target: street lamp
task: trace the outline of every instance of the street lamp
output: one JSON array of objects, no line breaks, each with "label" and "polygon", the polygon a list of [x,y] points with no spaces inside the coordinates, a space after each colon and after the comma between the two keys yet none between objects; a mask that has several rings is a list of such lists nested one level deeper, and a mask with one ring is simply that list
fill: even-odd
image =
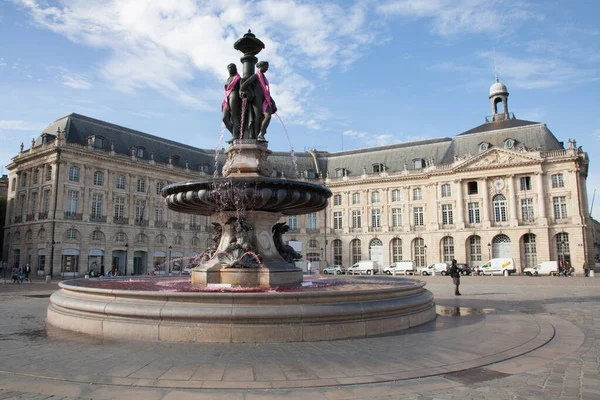
[{"label": "street lamp", "polygon": [[168,249],[169,249],[169,253],[168,268],[168,275],[172,274],[171,273],[171,266],[172,250],[172,246],[170,245]]},{"label": "street lamp", "polygon": [[488,243],[488,260],[491,259],[491,243]]},{"label": "street lamp", "polygon": [[128,248],[129,246],[127,242],[125,245],[125,249],[126,253],[125,262],[124,275],[126,275],[127,271],[128,255]]},{"label": "street lamp", "polygon": [[424,245],[424,260],[425,264],[424,267],[427,267],[427,245]]}]

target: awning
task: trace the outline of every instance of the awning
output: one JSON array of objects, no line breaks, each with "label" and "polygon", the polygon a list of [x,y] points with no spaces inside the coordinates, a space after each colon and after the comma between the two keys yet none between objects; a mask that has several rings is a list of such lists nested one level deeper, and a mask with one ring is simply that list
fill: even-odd
[{"label": "awning", "polygon": [[46,249],[44,248],[39,248],[37,252],[38,256],[45,256],[46,254]]},{"label": "awning", "polygon": [[88,251],[88,255],[91,256],[104,256],[104,250],[98,249],[91,249]]},{"label": "awning", "polygon": [[166,253],[164,252],[158,251],[154,253],[154,257],[166,257]]},{"label": "awning", "polygon": [[76,249],[62,249],[62,255],[78,255],[80,254],[80,250]]}]

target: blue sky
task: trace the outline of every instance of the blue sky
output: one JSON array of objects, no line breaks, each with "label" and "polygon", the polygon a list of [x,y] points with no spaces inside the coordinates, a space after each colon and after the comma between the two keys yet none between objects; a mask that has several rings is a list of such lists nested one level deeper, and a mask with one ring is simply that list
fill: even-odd
[{"label": "blue sky", "polygon": [[[309,149],[332,151],[437,137],[450,137],[481,124],[492,111],[486,94],[494,79],[494,65],[510,93],[509,108],[518,118],[546,123],[560,141],[575,138],[592,159],[588,188],[591,202],[593,190],[600,187],[600,176],[594,169],[595,155],[600,148],[600,29],[597,22],[600,12],[600,3],[593,0],[520,1],[516,0],[446,0],[278,1],[272,0],[134,1],[74,0],[66,1],[0,0],[0,141],[0,165],[7,165],[22,141],[27,145],[51,122],[71,111],[203,148],[215,148],[221,130],[220,111],[227,63],[239,61],[241,54],[231,47],[249,28],[267,45],[258,58],[271,62],[268,76],[291,142],[277,119],[273,119],[267,135],[271,149],[280,151]],[[594,207],[594,215],[600,218],[600,204]]]}]

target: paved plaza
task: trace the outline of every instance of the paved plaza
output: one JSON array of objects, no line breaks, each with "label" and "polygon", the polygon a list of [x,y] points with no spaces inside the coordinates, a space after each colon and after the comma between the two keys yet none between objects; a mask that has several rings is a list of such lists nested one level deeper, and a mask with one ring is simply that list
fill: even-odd
[{"label": "paved plaza", "polygon": [[435,322],[400,333],[370,338],[304,343],[258,344],[223,344],[144,342],[108,340],[60,330],[44,324],[50,294],[58,286],[37,281],[23,284],[0,283],[0,399],[121,399],[325,399],[600,399],[599,354],[600,322],[600,279],[579,277],[463,277],[461,287],[462,297],[454,297],[450,277],[421,277],[435,296],[440,315]]}]

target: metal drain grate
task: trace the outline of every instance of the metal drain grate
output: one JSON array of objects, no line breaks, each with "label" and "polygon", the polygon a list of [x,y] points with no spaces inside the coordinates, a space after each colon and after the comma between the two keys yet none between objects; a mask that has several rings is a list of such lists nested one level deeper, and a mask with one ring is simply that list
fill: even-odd
[{"label": "metal drain grate", "polygon": [[468,370],[447,374],[443,376],[446,378],[467,385],[473,384],[506,377],[511,375],[496,371],[490,370],[486,368],[474,368]]}]

